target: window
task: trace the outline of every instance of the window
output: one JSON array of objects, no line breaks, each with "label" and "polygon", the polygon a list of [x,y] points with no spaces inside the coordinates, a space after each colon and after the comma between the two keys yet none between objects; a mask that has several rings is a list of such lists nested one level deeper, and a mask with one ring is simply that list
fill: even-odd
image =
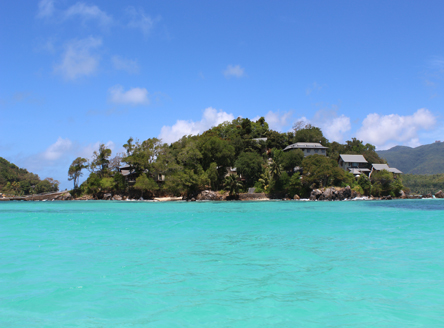
[{"label": "window", "polygon": [[307,153],[310,153],[311,150],[309,149],[307,149]]},{"label": "window", "polygon": [[318,149],[313,150],[316,152],[314,153],[318,153]]}]

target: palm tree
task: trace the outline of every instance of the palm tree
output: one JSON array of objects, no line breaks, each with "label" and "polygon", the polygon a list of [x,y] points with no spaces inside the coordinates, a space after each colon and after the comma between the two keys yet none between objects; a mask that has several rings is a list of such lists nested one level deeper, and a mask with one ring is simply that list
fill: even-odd
[{"label": "palm tree", "polygon": [[278,162],[273,159],[269,166],[271,177],[275,180],[277,180],[280,176],[283,170],[282,165],[278,163]]},{"label": "palm tree", "polygon": [[269,168],[271,177],[273,180],[277,180],[280,176],[283,170],[282,161],[283,152],[282,150],[274,149],[272,155],[272,159],[270,165],[269,163]]},{"label": "palm tree", "polygon": [[224,187],[228,189],[229,190],[229,194],[230,196],[234,196],[239,192],[239,188],[243,187],[242,186],[242,184],[238,179],[237,173],[232,175],[229,175],[225,177],[224,183]]},{"label": "palm tree", "polygon": [[269,187],[271,179],[271,175],[269,167],[266,167],[264,173],[261,174],[261,178],[258,181],[263,185],[263,189],[266,191]]}]

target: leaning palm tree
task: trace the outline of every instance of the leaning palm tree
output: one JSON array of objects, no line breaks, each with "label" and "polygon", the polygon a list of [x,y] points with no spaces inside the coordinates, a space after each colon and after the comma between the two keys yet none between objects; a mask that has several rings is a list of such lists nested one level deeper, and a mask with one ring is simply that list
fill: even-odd
[{"label": "leaning palm tree", "polygon": [[224,187],[228,189],[229,190],[229,194],[230,196],[234,196],[238,193],[240,188],[242,187],[242,183],[238,180],[238,178],[237,174],[232,174],[234,175],[229,175],[225,177],[224,183]]}]

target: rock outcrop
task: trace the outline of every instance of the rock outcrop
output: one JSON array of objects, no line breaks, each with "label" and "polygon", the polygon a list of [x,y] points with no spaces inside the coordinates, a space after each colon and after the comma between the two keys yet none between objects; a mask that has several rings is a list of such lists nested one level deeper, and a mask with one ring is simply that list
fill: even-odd
[{"label": "rock outcrop", "polygon": [[[250,193],[252,194],[246,193],[241,193],[236,196],[238,197],[230,198],[232,199],[238,199],[242,201],[250,201],[265,200],[269,200],[269,199],[271,196],[264,193]],[[231,199],[228,197],[227,199]]]},{"label": "rock outcrop", "polygon": [[323,192],[319,189],[315,189],[311,191],[310,198],[308,199],[312,200],[316,200],[321,196]]},{"label": "rock outcrop", "polygon": [[112,194],[110,193],[106,193],[104,194],[102,199],[105,200],[110,200],[112,198]]},{"label": "rock outcrop", "polygon": [[71,200],[73,199],[72,195],[68,192],[61,194],[54,198],[56,200]]},{"label": "rock outcrop", "polygon": [[299,200],[301,198],[297,195],[298,194],[294,195],[293,199],[295,200]]},{"label": "rock outcrop", "polygon": [[75,199],[78,200],[92,200],[93,198],[93,196],[91,195],[84,195]]},{"label": "rock outcrop", "polygon": [[323,189],[323,190],[319,189],[315,189],[311,192],[309,200],[342,200],[355,198],[361,196],[360,194],[350,188],[350,186],[348,186],[344,188],[336,188],[332,187]]},{"label": "rock outcrop", "polygon": [[219,200],[223,200],[223,196],[221,195],[217,192],[209,190],[204,190],[199,194],[197,195],[196,200],[209,200],[214,201]]},{"label": "rock outcrop", "polygon": [[122,200],[122,196],[118,195],[114,195],[112,198],[112,200]]},{"label": "rock outcrop", "polygon": [[439,190],[436,194],[435,192],[435,197],[438,198],[444,198],[444,192],[441,190]]}]

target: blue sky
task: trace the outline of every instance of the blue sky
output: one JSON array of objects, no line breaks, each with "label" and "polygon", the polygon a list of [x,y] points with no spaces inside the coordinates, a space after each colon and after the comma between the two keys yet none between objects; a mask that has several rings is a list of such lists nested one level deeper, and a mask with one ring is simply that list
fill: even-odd
[{"label": "blue sky", "polygon": [[444,139],[443,129],[444,27],[443,1],[110,1],[43,0],[39,1],[2,1],[0,13],[0,156],[39,175],[58,179],[63,189],[72,186],[67,180],[68,165],[78,156],[90,157],[100,143],[109,144],[114,153],[122,151],[122,146],[130,136],[142,140],[157,136],[170,143],[185,134],[196,134],[222,122],[239,116],[253,119],[264,115],[274,130],[289,131],[295,121],[302,119],[322,128],[329,140],[343,141],[355,136],[384,150],[397,144],[415,146]]}]

